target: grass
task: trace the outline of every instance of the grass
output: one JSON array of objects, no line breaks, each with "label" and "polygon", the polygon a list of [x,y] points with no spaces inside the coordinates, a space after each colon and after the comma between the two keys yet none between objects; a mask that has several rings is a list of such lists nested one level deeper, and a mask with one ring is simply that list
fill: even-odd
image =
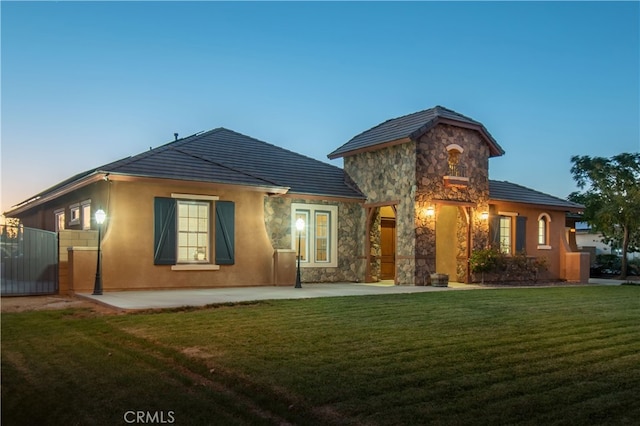
[{"label": "grass", "polygon": [[640,415],[640,290],[635,286],[512,289],[278,301],[203,309],[102,317],[85,310],[47,311],[2,315],[2,424],[123,424],[126,411],[171,412],[176,424],[532,424],[635,424]]}]

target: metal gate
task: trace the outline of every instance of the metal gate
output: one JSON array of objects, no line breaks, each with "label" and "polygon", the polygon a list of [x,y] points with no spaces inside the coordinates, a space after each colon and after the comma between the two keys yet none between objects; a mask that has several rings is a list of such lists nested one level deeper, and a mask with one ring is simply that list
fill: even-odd
[{"label": "metal gate", "polygon": [[5,225],[0,225],[1,277],[0,292],[2,296],[58,294],[58,241],[57,234],[53,232],[19,226]]}]

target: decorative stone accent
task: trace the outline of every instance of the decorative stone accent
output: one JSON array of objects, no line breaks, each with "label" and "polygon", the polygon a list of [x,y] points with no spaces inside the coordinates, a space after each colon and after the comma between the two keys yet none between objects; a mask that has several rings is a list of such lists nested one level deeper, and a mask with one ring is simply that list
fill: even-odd
[{"label": "decorative stone accent", "polygon": [[336,282],[345,281],[350,282],[359,281],[364,275],[365,264],[363,256],[358,256],[363,250],[361,243],[363,232],[363,214],[361,205],[357,203],[335,202],[297,198],[279,197],[265,197],[264,201],[265,221],[265,226],[274,249],[296,249],[291,246],[292,238],[291,204],[296,203],[338,205],[338,266],[325,268],[309,267],[301,267],[301,278],[303,282]]},{"label": "decorative stone accent", "polygon": [[[416,189],[415,168],[415,144],[410,142],[403,144],[384,148],[377,151],[367,152],[344,158],[344,170],[367,197],[367,203],[388,203],[399,201],[396,207],[396,233],[397,237],[396,258],[396,283],[413,286],[415,263],[413,258],[414,254],[415,231],[414,224],[414,205]],[[379,256],[379,234],[362,234],[362,238],[368,235],[370,239],[371,251],[374,256]],[[371,274],[378,277],[380,268],[378,258],[369,259]],[[378,221],[372,228],[379,228]],[[363,223],[366,223],[366,217],[363,217]]]},{"label": "decorative stone accent", "polygon": [[[427,220],[422,213],[427,207],[445,203],[459,203],[456,231],[457,239],[456,245],[457,281],[463,281],[467,278],[468,258],[468,243],[475,247],[486,244],[489,224],[478,218],[478,212],[488,211],[489,190],[488,179],[488,170],[489,148],[476,131],[444,124],[440,124],[421,137],[416,146],[416,173],[418,186],[415,200],[416,216],[416,259],[424,259],[425,263],[419,263],[416,268],[416,280],[420,279],[427,273],[435,272],[435,220]],[[463,184],[460,177],[449,176],[451,158],[449,148],[454,144],[462,148],[462,152],[456,156],[456,166],[466,171]],[[471,233],[469,242],[469,221]]]}]

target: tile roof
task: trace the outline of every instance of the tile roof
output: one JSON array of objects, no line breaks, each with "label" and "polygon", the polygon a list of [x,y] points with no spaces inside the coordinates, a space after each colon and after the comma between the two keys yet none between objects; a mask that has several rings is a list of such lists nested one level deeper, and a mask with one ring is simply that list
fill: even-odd
[{"label": "tile roof", "polygon": [[351,153],[369,149],[384,143],[408,138],[412,140],[416,140],[440,122],[460,125],[478,130],[490,147],[492,156],[504,155],[504,151],[481,123],[449,109],[440,106],[388,120],[376,126],[357,135],[327,156],[332,159],[345,156]]},{"label": "tile roof", "polygon": [[504,181],[489,180],[489,196],[490,200],[543,205],[558,208],[574,211],[584,209],[583,205],[566,200],[510,182]]},{"label": "tile roof", "polygon": [[109,173],[143,177],[162,178],[274,188],[293,194],[362,199],[366,197],[356,188],[346,183],[343,169],[276,146],[225,128],[218,128],[177,140],[134,156],[127,157],[75,175],[45,190],[33,197],[17,205],[16,209],[26,207],[34,201],[52,195],[57,191],[74,185],[99,173]]},{"label": "tile roof", "polygon": [[98,168],[99,171],[132,175],[258,186],[275,186],[289,189],[288,193],[352,198],[365,198],[358,189],[346,184],[344,171],[340,168],[256,139],[225,128],[218,128],[184,138],[140,154]]}]

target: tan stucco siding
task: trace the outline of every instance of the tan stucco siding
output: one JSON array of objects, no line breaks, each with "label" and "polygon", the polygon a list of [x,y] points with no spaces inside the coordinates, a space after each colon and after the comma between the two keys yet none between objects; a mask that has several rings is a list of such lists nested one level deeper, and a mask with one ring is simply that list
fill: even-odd
[{"label": "tan stucco siding", "polygon": [[[515,213],[519,216],[527,218],[526,223],[526,235],[525,246],[527,255],[544,258],[548,269],[547,274],[548,278],[555,279],[563,278],[562,273],[561,265],[564,252],[562,248],[566,239],[566,213],[563,211],[556,210],[542,206],[495,201],[491,201],[491,210],[492,214],[507,213]],[[540,246],[538,243],[538,217],[545,212],[550,217],[549,230],[549,246]]]},{"label": "tan stucco siding", "polygon": [[[103,238],[103,279],[105,291],[129,289],[194,288],[263,285],[272,285],[273,248],[265,231],[263,211],[263,193],[258,191],[236,190],[229,186],[203,185],[193,185],[173,181],[143,182],[112,181],[108,212],[109,222]],[[154,265],[154,197],[171,197],[171,193],[178,193],[215,196],[235,203],[235,263],[231,265],[220,265],[220,270],[196,271],[172,271],[170,265]]]}]

